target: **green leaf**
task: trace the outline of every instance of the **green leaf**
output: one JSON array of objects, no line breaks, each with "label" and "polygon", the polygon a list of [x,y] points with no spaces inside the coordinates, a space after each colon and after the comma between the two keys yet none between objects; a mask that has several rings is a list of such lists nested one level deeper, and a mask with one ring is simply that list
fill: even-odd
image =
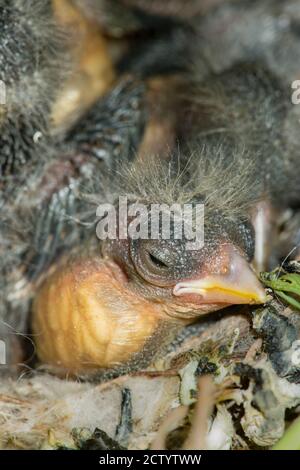
[{"label": "green leaf", "polygon": [[283,292],[279,291],[274,291],[276,295],[283,299],[292,306],[299,310],[300,310],[300,302],[299,302],[295,299],[293,297],[289,296]]},{"label": "green leaf", "polygon": [[291,425],[286,431],[282,438],[279,441],[273,448],[272,450],[300,450],[300,420],[298,417]]},{"label": "green leaf", "polygon": [[[284,273],[280,274],[280,271],[277,269],[269,273],[261,273],[260,278],[264,285],[272,289],[274,293],[296,309],[300,310],[300,274],[296,273]],[[294,294],[294,295],[289,295],[289,293]]]}]

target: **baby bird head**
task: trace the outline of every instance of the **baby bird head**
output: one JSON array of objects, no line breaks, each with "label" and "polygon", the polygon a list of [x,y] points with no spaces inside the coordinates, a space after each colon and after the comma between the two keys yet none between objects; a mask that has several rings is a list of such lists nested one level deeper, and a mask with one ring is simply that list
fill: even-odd
[{"label": "baby bird head", "polygon": [[[177,170],[174,161],[159,163],[152,159],[134,166],[126,172],[124,194],[128,195],[128,205],[138,217],[128,216],[125,222],[121,213],[125,208],[117,204],[118,224],[127,224],[127,236],[118,229],[116,238],[104,241],[102,249],[103,254],[116,262],[126,275],[129,281],[128,287],[143,297],[162,304],[167,315],[186,318],[191,318],[220,309],[229,305],[261,303],[265,301],[265,293],[250,265],[254,255],[255,236],[250,217],[251,207],[255,204],[257,192],[253,182],[251,164],[244,161],[242,169],[238,158],[233,157],[231,163],[225,162],[224,149],[220,148],[213,161],[207,158],[207,149],[198,150],[187,162],[184,170]],[[132,233],[132,227],[139,232]],[[186,210],[190,211],[189,219]]]},{"label": "baby bird head", "polygon": [[[117,367],[124,363],[145,364],[168,337],[168,333],[182,327],[203,315],[234,304],[264,303],[265,293],[250,265],[254,250],[254,234],[248,214],[254,200],[254,186],[247,186],[252,181],[243,163],[243,173],[235,158],[228,166],[223,160],[223,154],[212,163],[201,152],[194,155],[184,171],[176,170],[174,161],[163,163],[150,159],[134,165],[116,181],[116,194],[109,194],[115,204],[105,206],[101,216],[97,209],[100,224],[97,228],[97,234],[101,241],[93,245],[92,252],[87,255],[83,252],[57,268],[41,287],[34,301],[32,327],[39,358],[44,362],[78,373],[86,369],[108,368]],[[150,237],[153,226],[153,213],[150,209],[151,204],[164,204],[164,212],[171,213],[168,208],[176,202],[181,208],[185,203],[200,204],[204,209],[204,214],[200,211],[199,224],[204,240],[200,237],[194,240],[181,229],[185,219],[181,220],[171,214],[169,236],[165,236],[163,218],[156,226],[156,237]],[[113,215],[111,228],[107,225],[110,236],[103,237],[110,208]],[[132,204],[143,216],[137,219],[130,210]],[[126,217],[121,196],[128,198]],[[191,216],[190,222],[194,227],[197,216]]]},{"label": "baby bird head", "polygon": [[118,240],[107,242],[104,246],[103,253],[111,259],[123,270],[129,282],[127,286],[140,296],[152,301],[161,303],[167,315],[174,317],[191,318],[220,309],[232,304],[248,304],[263,303],[265,299],[265,293],[250,265],[253,254],[253,231],[250,225],[245,222],[233,227],[223,224],[217,225],[205,234],[208,240],[201,248],[190,248],[191,242],[185,238],[177,240],[171,232],[171,239],[146,240],[138,239]]}]

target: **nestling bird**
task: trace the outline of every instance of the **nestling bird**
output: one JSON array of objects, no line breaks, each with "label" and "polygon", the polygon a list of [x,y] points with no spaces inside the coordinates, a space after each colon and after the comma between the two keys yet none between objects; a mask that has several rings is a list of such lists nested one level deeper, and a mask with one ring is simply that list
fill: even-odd
[{"label": "nestling bird", "polygon": [[66,214],[71,216],[81,210],[82,204],[78,204],[74,194],[81,183],[87,191],[93,172],[99,175],[104,164],[110,167],[111,163],[127,152],[133,152],[135,143],[142,131],[144,120],[140,102],[143,86],[126,80],[122,83],[102,102],[96,104],[97,116],[101,115],[101,124],[96,127],[96,138],[102,152],[91,155],[80,141],[80,133],[76,137],[76,153],[71,143],[72,137],[52,135],[50,112],[59,90],[58,83],[65,83],[71,72],[69,61],[67,33],[61,31],[54,18],[51,0],[33,0],[25,3],[20,1],[9,2],[2,0],[0,4],[0,20],[3,24],[0,35],[1,78],[6,86],[6,102],[1,108],[0,138],[2,143],[0,154],[0,208],[1,214],[0,243],[0,339],[6,341],[7,365],[11,370],[24,359],[23,341],[27,345],[32,341],[24,336],[28,330],[28,314],[36,286],[36,280],[59,254],[84,238],[77,225],[75,230]]},{"label": "nestling bird", "polygon": [[[266,201],[280,210],[299,203],[299,176],[294,170],[298,160],[297,143],[289,137],[296,124],[288,97],[274,78],[260,64],[237,66],[221,75],[212,75],[207,83],[188,82],[190,93],[183,98],[176,129],[181,151],[164,160],[149,157],[131,163],[142,137],[144,121],[148,119],[143,105],[144,87],[137,81],[123,82],[102,101],[98,102],[60,142],[51,142],[51,151],[31,175],[30,182],[15,190],[20,203],[14,213],[33,220],[27,232],[25,246],[19,252],[20,278],[5,282],[9,305],[2,316],[8,323],[20,308],[23,316],[18,325],[23,333],[30,299],[34,298],[31,313],[31,330],[40,361],[68,373],[81,374],[112,369],[123,371],[146,366],[175,332],[204,315],[234,304],[264,303],[266,296],[251,266],[255,253],[255,227],[252,222],[258,202]],[[117,237],[113,240],[98,241],[94,222],[88,228],[74,222],[104,202],[111,202],[119,214],[119,196],[126,196],[130,203],[157,204],[204,204],[205,245],[190,252],[185,237],[178,239],[174,224],[169,239],[163,239],[161,230],[157,239],[134,239]],[[90,192],[89,197],[81,195]]]},{"label": "nestling bird", "polygon": [[289,130],[295,123],[288,97],[275,78],[270,75],[261,64],[251,65],[238,65],[219,76],[211,76],[209,87],[194,82],[193,106],[187,105],[184,123],[178,129],[183,149],[192,146],[194,151],[188,160],[179,155],[164,163],[155,159],[141,160],[125,170],[123,177],[117,179],[115,195],[128,195],[130,202],[146,204],[203,203],[205,208],[205,246],[192,252],[187,249],[187,239],[177,240],[174,225],[170,240],[151,240],[117,239],[96,243],[89,256],[84,255],[85,249],[59,266],[44,284],[35,299],[33,307],[33,328],[40,357],[44,362],[64,367],[69,371],[79,373],[86,369],[109,368],[128,363],[132,367],[146,364],[172,332],[205,314],[235,304],[265,302],[265,294],[250,265],[255,255],[255,211],[258,204],[267,203],[279,211],[299,203],[299,175],[294,172],[299,156]]},{"label": "nestling bird", "polygon": [[15,287],[24,271],[24,254],[28,245],[26,240],[29,218],[25,221],[19,207],[26,206],[26,198],[32,182],[33,174],[45,162],[52,151],[49,142],[50,107],[57,93],[58,86],[66,71],[65,36],[53,20],[51,0],[44,0],[23,2],[19,0],[0,0],[0,79],[5,91],[5,96],[0,106],[0,210],[1,214],[0,255],[1,259],[0,274],[0,336],[6,339],[7,349],[7,360],[10,361],[10,339],[15,344],[15,326],[20,327],[20,332],[25,331],[26,318],[19,316],[16,306],[12,307]]}]

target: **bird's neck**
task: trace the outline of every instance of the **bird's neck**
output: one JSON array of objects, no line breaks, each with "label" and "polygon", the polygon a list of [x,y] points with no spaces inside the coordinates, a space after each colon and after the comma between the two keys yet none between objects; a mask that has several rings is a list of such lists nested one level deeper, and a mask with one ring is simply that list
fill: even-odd
[{"label": "bird's neck", "polygon": [[159,304],[155,304],[138,295],[128,288],[128,280],[119,267],[111,261],[99,258],[75,261],[58,269],[43,284],[34,302],[33,309],[33,329],[35,336],[38,355],[42,362],[61,367],[70,372],[76,373],[86,369],[109,368],[128,362],[133,356],[141,351],[149,340],[155,333],[164,319],[164,312]]}]

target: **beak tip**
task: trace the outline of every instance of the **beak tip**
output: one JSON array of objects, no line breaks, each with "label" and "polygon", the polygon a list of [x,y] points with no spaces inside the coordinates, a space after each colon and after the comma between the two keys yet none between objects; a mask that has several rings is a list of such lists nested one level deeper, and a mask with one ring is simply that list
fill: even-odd
[{"label": "beak tip", "polygon": [[265,304],[267,300],[267,295],[263,287],[261,287],[261,292],[259,292],[253,300],[253,304]]},{"label": "beak tip", "polygon": [[267,299],[265,290],[247,261],[239,254],[235,251],[233,251],[230,258],[229,269],[226,270],[226,274],[208,274],[197,279],[193,279],[181,282],[176,285],[173,290],[173,294],[178,297],[181,296],[194,295],[197,299],[196,303],[203,304],[224,304],[228,305],[243,304],[253,305],[254,304],[264,304]]}]

